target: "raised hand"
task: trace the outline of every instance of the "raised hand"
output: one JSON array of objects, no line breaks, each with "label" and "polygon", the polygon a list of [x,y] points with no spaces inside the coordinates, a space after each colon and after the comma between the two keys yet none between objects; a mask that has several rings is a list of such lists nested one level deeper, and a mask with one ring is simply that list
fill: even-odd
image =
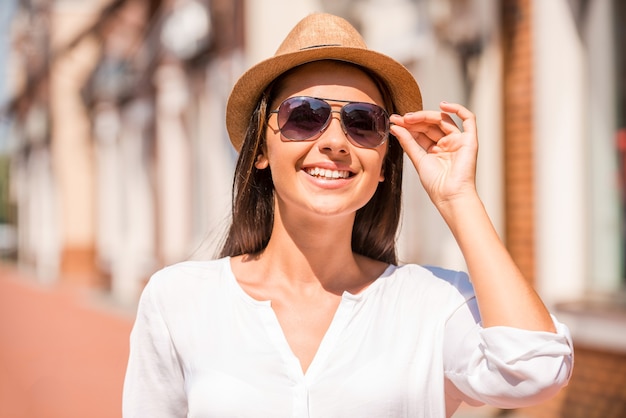
[{"label": "raised hand", "polygon": [[[423,186],[436,207],[469,194],[475,195],[475,177],[478,146],[475,115],[464,107],[458,104],[442,102],[440,106],[441,111],[421,111],[399,115],[393,115],[391,119],[392,123],[391,131],[398,139],[401,145],[415,166]],[[454,122],[450,114],[456,114],[462,121],[462,131]]]}]

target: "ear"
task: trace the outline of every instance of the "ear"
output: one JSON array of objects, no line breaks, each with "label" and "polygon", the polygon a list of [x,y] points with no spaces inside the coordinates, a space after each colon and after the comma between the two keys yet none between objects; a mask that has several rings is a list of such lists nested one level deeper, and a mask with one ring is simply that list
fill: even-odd
[{"label": "ear", "polygon": [[380,183],[384,182],[385,178],[384,173],[384,164],[381,168],[381,169],[379,177],[379,183]]},{"label": "ear", "polygon": [[255,164],[255,167],[260,170],[266,169],[269,165],[269,162],[266,156],[262,153],[261,153],[257,155],[257,156]]}]

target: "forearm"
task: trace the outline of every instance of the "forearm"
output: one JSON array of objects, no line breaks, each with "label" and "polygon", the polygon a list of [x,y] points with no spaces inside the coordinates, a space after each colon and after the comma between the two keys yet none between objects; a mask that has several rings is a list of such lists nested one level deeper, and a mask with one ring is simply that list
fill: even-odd
[{"label": "forearm", "polygon": [[540,330],[554,332],[555,328],[549,313],[536,292],[520,271],[497,234],[482,203],[476,194],[471,194],[438,205],[439,210],[452,232],[464,256],[475,292],[484,327],[499,326],[507,326],[530,330]]}]

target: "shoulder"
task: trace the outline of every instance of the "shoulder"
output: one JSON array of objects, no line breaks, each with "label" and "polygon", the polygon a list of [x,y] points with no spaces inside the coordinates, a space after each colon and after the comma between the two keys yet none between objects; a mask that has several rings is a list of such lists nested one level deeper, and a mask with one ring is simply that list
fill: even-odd
[{"label": "shoulder", "polygon": [[454,270],[433,266],[426,266],[414,264],[403,264],[395,267],[393,273],[403,286],[409,286],[417,289],[421,292],[431,294],[448,295],[460,301],[465,301],[474,297],[474,290],[467,273],[463,271]]},{"label": "shoulder", "polygon": [[174,300],[178,298],[189,298],[196,294],[205,294],[213,288],[220,286],[223,281],[222,279],[226,278],[230,271],[228,258],[206,261],[186,261],[171,265],[163,268],[152,275],[144,289],[144,295],[149,294],[151,298]]},{"label": "shoulder", "polygon": [[181,332],[189,332],[195,329],[193,325],[202,323],[201,318],[214,317],[216,310],[220,309],[229,294],[229,258],[207,261],[186,261],[166,267],[154,273],[142,291],[138,307],[138,317],[152,318],[147,321],[162,321],[170,331],[177,334]]},{"label": "shoulder", "polygon": [[202,261],[185,261],[164,267],[153,274],[149,281],[162,285],[173,281],[178,282],[204,280],[220,276],[225,273],[229,266],[229,262],[228,258],[221,258],[221,259]]}]

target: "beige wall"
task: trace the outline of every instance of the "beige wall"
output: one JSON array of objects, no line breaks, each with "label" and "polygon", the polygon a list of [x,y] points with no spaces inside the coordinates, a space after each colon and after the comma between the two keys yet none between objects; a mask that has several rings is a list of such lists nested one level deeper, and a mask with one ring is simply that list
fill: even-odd
[{"label": "beige wall", "polygon": [[248,0],[245,4],[245,14],[244,18],[245,30],[245,51],[244,64],[246,68],[274,54],[283,39],[295,24],[299,20],[310,13],[322,10],[318,0],[266,0],[262,1]]}]

